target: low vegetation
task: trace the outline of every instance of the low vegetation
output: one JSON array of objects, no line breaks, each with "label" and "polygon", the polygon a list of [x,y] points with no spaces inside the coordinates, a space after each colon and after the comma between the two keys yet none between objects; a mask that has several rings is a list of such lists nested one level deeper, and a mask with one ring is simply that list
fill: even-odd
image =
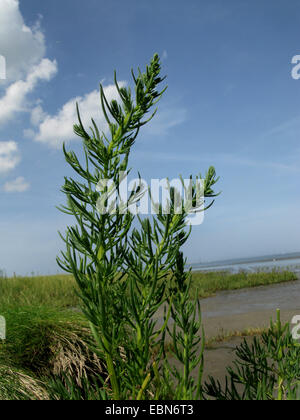
[{"label": "low vegetation", "polygon": [[252,272],[250,273],[242,271],[238,273],[232,274],[228,272],[197,272],[193,273],[192,278],[191,291],[192,295],[198,288],[199,297],[203,298],[211,296],[218,292],[228,290],[233,290],[251,287],[264,286],[278,283],[282,283],[297,280],[297,275],[290,271],[281,271],[275,270],[270,272]]},{"label": "low vegetation", "polygon": [[18,277],[0,279],[0,308],[14,306],[23,306],[40,305],[61,308],[77,307],[79,303],[79,300],[75,292],[76,284],[72,276],[66,275],[54,275],[52,276]]},{"label": "low vegetation", "polygon": [[[17,307],[22,306],[40,305],[63,309],[70,308],[79,308],[80,302],[77,292],[77,285],[72,275],[54,275],[52,276],[18,277],[0,279],[0,308],[15,306]],[[274,271],[265,273],[261,272],[249,273],[243,272],[232,274],[228,272],[192,272],[191,292],[190,293],[192,299],[198,289],[199,298],[205,298],[211,296],[220,291],[240,289],[248,287],[254,287],[287,282],[297,280],[297,275],[290,271]]]},{"label": "low vegetation", "polygon": [[9,372],[4,376],[0,376],[0,399],[48,399],[47,385],[53,377],[62,378],[66,375],[72,379],[76,385],[80,386],[83,379],[102,375],[106,378],[101,360],[92,350],[91,334],[87,324],[82,314],[62,308],[39,305],[26,305],[20,306],[12,304],[8,307],[1,307],[0,312],[6,319],[7,325],[7,337],[5,341],[0,342],[0,364],[2,371]]},{"label": "low vegetation", "polygon": [[[87,383],[86,378],[96,380],[98,375],[102,375],[104,379],[107,377],[101,359],[93,350],[93,338],[86,320],[79,310],[79,300],[76,293],[76,284],[72,276],[64,275],[47,276],[0,278],[0,314],[6,318],[7,324],[7,340],[0,342],[0,399],[33,399],[38,400],[42,399],[57,398],[57,384],[48,389],[53,377],[60,378],[62,382],[72,379],[78,388],[74,388],[83,395]],[[199,273],[193,273],[192,280],[192,290],[199,288],[201,297],[210,296],[218,291],[295,280],[295,275],[290,272],[256,273],[240,273],[232,275],[224,272]],[[206,348],[210,348],[235,336],[242,337],[259,335],[267,330],[251,330],[228,332],[206,341]],[[61,386],[60,392],[65,391],[65,387]],[[64,378],[66,372],[69,379]]]},{"label": "low vegetation", "polygon": [[236,359],[234,360],[233,365],[227,368],[227,373],[224,387],[211,376],[204,386],[204,394],[209,398],[213,398],[219,400],[300,400],[300,366],[299,362],[300,354],[300,346],[292,336],[288,323],[282,324],[280,318],[280,312],[278,309],[276,322],[271,321],[270,328],[262,333],[259,337],[254,337],[250,344],[245,338],[235,351]]}]

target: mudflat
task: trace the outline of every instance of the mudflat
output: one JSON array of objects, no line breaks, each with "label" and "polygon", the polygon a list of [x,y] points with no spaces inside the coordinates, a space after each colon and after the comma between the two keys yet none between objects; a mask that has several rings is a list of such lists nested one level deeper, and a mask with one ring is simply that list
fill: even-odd
[{"label": "mudflat", "polygon": [[250,288],[233,291],[220,292],[216,296],[201,300],[201,309],[203,322],[206,336],[210,338],[217,335],[221,332],[238,330],[239,331],[249,328],[260,328],[268,326],[271,318],[275,320],[277,308],[281,310],[281,318],[283,322],[290,322],[294,315],[300,314],[300,276],[298,276],[298,281],[280,284]]},{"label": "mudflat", "polygon": [[[276,310],[280,309],[282,323],[291,322],[294,315],[300,315],[300,275],[298,281],[289,283],[245,289],[233,291],[220,292],[216,296],[201,300],[201,310],[206,340],[210,340],[219,335],[237,331],[243,331],[247,329],[262,328],[266,328],[270,325],[270,320],[276,321]],[[241,337],[234,337],[229,340],[214,344],[212,348],[205,349],[204,356],[204,372],[203,381],[207,380],[209,374],[224,384],[225,376],[227,372],[226,367],[231,365],[235,358],[235,348],[245,339]],[[248,340],[252,340],[254,337],[244,337]],[[195,379],[198,373],[195,371]]]},{"label": "mudflat", "polygon": [[[203,299],[201,299],[201,314],[205,332],[206,338],[210,339],[225,332],[238,331],[242,331],[249,328],[259,328],[268,327],[271,319],[275,319],[277,309],[281,309],[281,318],[283,322],[290,322],[293,316],[300,314],[300,274],[297,281],[272,285],[262,286],[244,289],[218,292],[215,296]],[[158,325],[162,325],[163,321],[163,307],[153,317],[158,321]]]}]

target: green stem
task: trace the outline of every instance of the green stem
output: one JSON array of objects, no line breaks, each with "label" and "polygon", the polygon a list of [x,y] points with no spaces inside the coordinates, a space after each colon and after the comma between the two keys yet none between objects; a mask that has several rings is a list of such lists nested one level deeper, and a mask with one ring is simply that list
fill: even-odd
[{"label": "green stem", "polygon": [[141,400],[142,396],[150,381],[151,377],[151,373],[149,372],[146,377],[138,394],[137,399],[137,400]]},{"label": "green stem", "polygon": [[183,396],[183,400],[189,399],[187,397],[188,382],[189,370],[188,343],[188,337],[186,333],[184,335],[184,379]]},{"label": "green stem", "polygon": [[110,377],[113,394],[113,399],[118,400],[120,400],[120,392],[119,385],[115,371],[115,370],[112,357],[111,356],[109,353],[106,353],[106,359],[109,376]]},{"label": "green stem", "polygon": [[120,390],[118,381],[114,366],[112,357],[110,353],[111,346],[109,345],[108,340],[104,337],[102,338],[103,344],[102,346],[101,341],[94,325],[90,322],[90,327],[99,348],[104,350],[105,354],[106,364],[107,362],[107,368],[111,383],[113,394],[113,399],[118,400],[120,399]]}]

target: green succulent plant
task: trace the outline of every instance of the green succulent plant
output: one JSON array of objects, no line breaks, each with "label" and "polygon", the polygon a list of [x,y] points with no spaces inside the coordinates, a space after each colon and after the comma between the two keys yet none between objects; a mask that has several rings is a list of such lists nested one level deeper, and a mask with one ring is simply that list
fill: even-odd
[{"label": "green succulent plant", "polygon": [[[120,99],[108,102],[102,86],[100,86],[100,99],[103,113],[109,128],[108,133],[99,130],[93,119],[89,134],[83,125],[78,107],[78,124],[74,126],[75,133],[81,137],[85,159],[82,165],[74,152],[63,149],[66,161],[83,180],[82,182],[66,177],[63,189],[68,203],[59,209],[76,218],[76,226],[70,226],[62,237],[67,248],[57,260],[60,267],[67,272],[73,274],[79,287],[82,311],[88,319],[95,339],[95,351],[104,359],[109,377],[99,395],[115,399],[160,399],[172,396],[180,399],[200,397],[201,391],[200,383],[203,361],[202,355],[196,356],[202,332],[201,320],[196,318],[196,311],[200,312],[199,301],[190,302],[188,297],[191,277],[185,266],[181,248],[188,238],[191,230],[187,226],[187,211],[183,208],[182,214],[177,214],[174,203],[177,191],[170,187],[169,213],[165,214],[161,204],[155,202],[157,213],[150,217],[135,216],[127,210],[133,199],[138,201],[141,186],[137,185],[122,210],[116,208],[114,212],[99,212],[99,201],[105,208],[110,192],[105,180],[113,181],[116,191],[120,193],[120,173],[126,176],[130,171],[128,164],[130,153],[140,131],[155,115],[154,105],[159,101],[166,89],[158,90],[164,78],[160,77],[161,70],[159,58],[156,53],[143,74],[139,68],[136,76],[132,70],[134,96],[129,87],[120,87],[115,73],[115,85]],[[171,338],[175,350],[174,355],[182,363],[182,371],[167,364],[165,351],[166,337]],[[204,197],[215,198],[213,187],[217,180],[215,170],[210,167],[204,181]],[[154,320],[156,312],[164,306],[165,315],[161,326]],[[191,199],[196,204],[197,182],[192,180]],[[191,370],[199,366],[199,378],[196,384],[191,377]],[[170,379],[175,382],[170,389]],[[174,325],[170,329],[170,317]]]}]

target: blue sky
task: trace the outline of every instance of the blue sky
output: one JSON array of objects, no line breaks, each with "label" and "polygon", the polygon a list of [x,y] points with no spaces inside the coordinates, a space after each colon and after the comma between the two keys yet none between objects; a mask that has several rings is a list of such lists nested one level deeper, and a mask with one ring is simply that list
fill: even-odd
[{"label": "blue sky", "polygon": [[23,275],[33,272],[46,274],[57,272],[55,257],[64,246],[57,233],[73,221],[54,207],[65,202],[60,189],[65,175],[73,175],[63,158],[62,142],[66,141],[69,148],[81,153],[80,141],[72,136],[72,124],[76,122],[74,105],[77,98],[85,113],[84,118],[97,117],[100,124],[103,120],[97,100],[99,81],[103,83],[108,96],[113,96],[113,69],[117,70],[119,80],[130,84],[130,69],[145,66],[156,51],[162,59],[162,73],[167,75],[168,89],[160,103],[157,116],[141,133],[132,153],[131,166],[146,179],[195,175],[213,165],[221,178],[216,188],[223,191],[205,217],[204,224],[195,227],[185,252],[190,262],[300,251],[299,195],[300,159],[300,81],[292,78],[292,57],[300,54],[300,6],[298,1],[189,0],[185,2],[174,0],[109,0],[50,0],[0,0],[0,54],[7,58],[6,80],[0,80],[0,268]]}]

